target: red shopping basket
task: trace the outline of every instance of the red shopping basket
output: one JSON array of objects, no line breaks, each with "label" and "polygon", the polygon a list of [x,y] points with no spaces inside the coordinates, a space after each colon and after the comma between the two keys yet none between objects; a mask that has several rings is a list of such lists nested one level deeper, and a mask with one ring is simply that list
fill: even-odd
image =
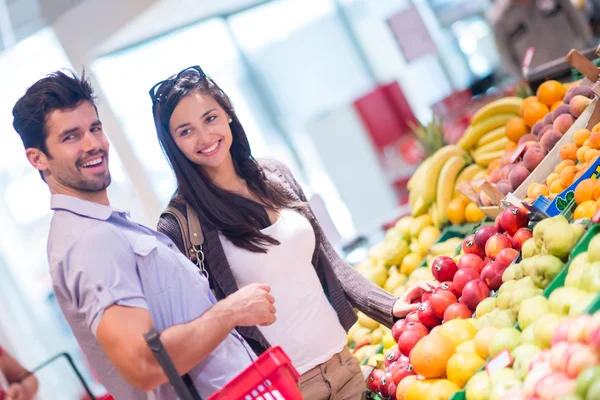
[{"label": "red shopping basket", "polygon": [[293,366],[290,359],[280,347],[276,346],[267,350],[250,366],[222,388],[222,389],[212,395],[208,400],[302,400],[303,398],[297,386],[297,382],[300,375]]}]

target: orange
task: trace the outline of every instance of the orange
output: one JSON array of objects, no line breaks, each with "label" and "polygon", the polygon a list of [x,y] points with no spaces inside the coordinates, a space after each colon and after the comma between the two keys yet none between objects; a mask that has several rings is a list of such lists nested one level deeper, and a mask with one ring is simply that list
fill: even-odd
[{"label": "orange", "polygon": [[558,194],[562,192],[566,187],[561,183],[560,179],[555,181],[549,186],[550,194]]},{"label": "orange", "polygon": [[560,179],[560,174],[555,172],[553,173],[551,173],[547,178],[546,183],[549,187],[555,180]]},{"label": "orange", "polygon": [[438,331],[439,334],[445,336],[453,342],[455,348],[465,341],[470,340],[474,338],[477,331],[472,325],[464,320],[460,319],[453,319],[442,324]]},{"label": "orange", "polygon": [[517,143],[521,137],[528,133],[529,129],[522,118],[516,117],[518,118],[511,119],[506,125],[505,130],[505,134],[508,139],[513,142]]},{"label": "orange", "polygon": [[586,146],[581,146],[577,152],[577,157],[578,161],[582,163],[585,162],[585,155],[588,150],[590,150],[590,147]]},{"label": "orange", "polygon": [[549,110],[547,106],[543,104],[538,102],[539,103],[533,103],[529,105],[525,108],[523,117],[525,122],[529,127],[533,127],[533,125],[544,118],[549,112]]},{"label": "orange", "polygon": [[528,187],[527,194],[528,198],[535,199],[540,195],[545,195],[546,197],[549,193],[549,189],[548,186],[538,183],[533,183]]},{"label": "orange", "polygon": [[580,129],[576,131],[575,130],[573,138],[575,143],[579,147],[583,145],[585,141],[589,139],[591,135],[590,131],[586,129]]},{"label": "orange", "polygon": [[434,333],[432,333],[420,339],[412,350],[409,358],[414,370],[417,374],[427,378],[438,378],[444,375],[447,363],[454,352],[454,346],[452,341],[446,337],[442,335]]},{"label": "orange", "polygon": [[567,166],[561,171],[560,176],[560,181],[565,188],[569,186],[573,183],[574,179],[575,176],[578,171],[577,170],[574,166]]},{"label": "orange", "polygon": [[578,184],[574,192],[574,198],[577,204],[580,204],[586,201],[595,200],[594,196],[595,180],[593,179],[585,179]]},{"label": "orange", "polygon": [[455,197],[448,205],[446,211],[448,218],[451,223],[455,225],[459,225],[464,224],[466,218],[465,213],[467,204],[465,204],[463,200],[459,197]]},{"label": "orange", "polygon": [[600,180],[596,179],[594,181],[593,196],[595,200],[600,200]]},{"label": "orange", "polygon": [[518,146],[518,144],[514,142],[510,141],[508,141],[505,146],[505,151],[515,151]]},{"label": "orange", "polygon": [[562,160],[573,160],[573,161],[577,160],[577,154],[578,146],[573,143],[563,145],[560,149],[560,155]]},{"label": "orange", "polygon": [[555,103],[551,106],[550,111],[552,112],[556,110],[559,106],[563,104],[563,102],[561,101],[559,101]]},{"label": "orange", "polygon": [[466,206],[465,213],[465,217],[466,221],[471,223],[475,222],[479,222],[483,220],[485,218],[485,214],[481,211],[475,203],[471,202]]},{"label": "orange", "polygon": [[[462,343],[456,347],[455,352],[458,353],[476,353],[475,342],[473,338]],[[471,323],[470,324],[473,326]]]},{"label": "orange", "polygon": [[416,375],[410,375],[401,380],[397,387],[396,394],[396,400],[405,400],[409,399],[406,396],[408,388],[414,383],[416,379]]},{"label": "orange", "polygon": [[594,216],[597,211],[598,206],[596,201],[592,200],[587,200],[589,201],[585,201],[577,206],[572,217],[576,220],[585,218],[590,219]]},{"label": "orange", "polygon": [[485,327],[478,331],[475,337],[475,341],[476,351],[479,357],[486,360],[489,355],[489,344],[492,338],[498,329],[498,328],[489,326],[491,327]]},{"label": "orange", "polygon": [[588,145],[593,149],[600,149],[600,132],[592,132],[588,140]]},{"label": "orange", "polygon": [[550,80],[543,83],[539,86],[536,94],[539,101],[544,104],[548,106],[552,106],[556,102],[562,101],[566,93],[566,89],[564,87],[560,82],[554,80]]},{"label": "orange", "polygon": [[496,159],[492,161],[491,161],[489,165],[488,166],[488,174],[495,170],[496,169],[500,168],[500,159]]},{"label": "orange", "polygon": [[441,380],[436,380],[428,391],[428,400],[446,400],[450,398],[453,394],[461,390],[459,386],[452,382],[446,379],[439,379]]},{"label": "orange", "polygon": [[523,117],[524,115],[525,109],[526,109],[532,104],[539,103],[539,101],[537,97],[535,96],[529,96],[523,100],[520,111],[520,116]]},{"label": "orange", "polygon": [[587,150],[584,156],[585,158],[585,162],[591,163],[594,160],[600,155],[600,151],[596,149],[590,148],[592,149]]},{"label": "orange", "polygon": [[485,362],[482,358],[475,353],[455,353],[449,360],[446,369],[448,380],[460,387],[463,388],[467,382],[479,369]]},{"label": "orange", "polygon": [[560,162],[559,162],[555,168],[554,172],[560,174],[564,168],[565,168],[568,166],[575,166],[575,161],[571,160],[564,160]]}]

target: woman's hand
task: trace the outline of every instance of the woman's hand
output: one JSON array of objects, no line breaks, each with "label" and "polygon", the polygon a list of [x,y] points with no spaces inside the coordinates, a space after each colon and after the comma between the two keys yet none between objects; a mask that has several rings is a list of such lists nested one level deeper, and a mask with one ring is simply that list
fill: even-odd
[{"label": "woman's hand", "polygon": [[417,311],[420,305],[420,302],[412,304],[413,301],[421,298],[422,295],[426,292],[430,292],[436,287],[436,283],[433,281],[425,281],[420,283],[413,286],[402,295],[396,302],[393,307],[393,315],[398,318],[404,318],[408,314],[413,311]]}]

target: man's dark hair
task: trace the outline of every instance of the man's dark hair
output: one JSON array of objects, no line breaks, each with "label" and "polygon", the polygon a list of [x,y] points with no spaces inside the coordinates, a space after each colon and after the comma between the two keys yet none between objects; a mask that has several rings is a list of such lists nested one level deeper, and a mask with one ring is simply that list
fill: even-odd
[{"label": "man's dark hair", "polygon": [[56,71],[41,79],[27,89],[26,93],[17,101],[13,109],[13,127],[20,136],[25,148],[37,148],[49,156],[46,144],[46,138],[48,133],[46,129],[46,121],[49,114],[55,110],[67,110],[75,108],[84,101],[89,101],[96,109],[95,98],[91,84],[85,77],[85,70],[80,79],[73,71],[67,70],[66,73],[62,71]]}]

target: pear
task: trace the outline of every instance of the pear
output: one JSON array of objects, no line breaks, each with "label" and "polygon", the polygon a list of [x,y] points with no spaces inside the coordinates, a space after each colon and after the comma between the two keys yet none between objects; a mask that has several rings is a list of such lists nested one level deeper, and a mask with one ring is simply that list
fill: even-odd
[{"label": "pear", "polygon": [[588,246],[588,255],[589,259],[591,262],[595,262],[600,261],[600,235],[595,235],[591,240]]},{"label": "pear", "polygon": [[515,280],[519,280],[525,276],[524,273],[522,265],[518,263],[510,265],[508,268],[506,268],[502,276],[502,281],[505,283],[509,281]]},{"label": "pear", "polygon": [[497,299],[497,305],[498,309],[502,310],[506,310],[510,308],[510,304],[511,292],[506,291],[508,292],[499,293]]},{"label": "pear", "polygon": [[536,286],[543,289],[547,287],[554,278],[559,274],[562,269],[564,265],[562,261],[558,258],[552,255],[542,255],[535,258],[534,275],[533,273],[532,280]]},{"label": "pear", "polygon": [[551,312],[560,315],[567,316],[569,313],[571,308],[584,298],[586,297],[587,293],[579,289],[570,287],[560,287],[553,291],[548,300]]},{"label": "pear", "polygon": [[491,315],[491,326],[499,329],[504,328],[511,328],[515,326],[516,320],[514,316],[510,310],[500,310],[495,313],[485,314],[487,315]]},{"label": "pear", "polygon": [[513,352],[513,356],[514,360],[513,364],[512,369],[516,371],[517,379],[524,380],[528,373],[531,361],[534,359],[535,355],[542,351],[541,349],[533,344],[520,344]]},{"label": "pear", "polygon": [[512,293],[510,299],[510,309],[513,313],[514,317],[518,319],[519,314],[519,310],[522,302],[526,299],[533,297],[542,293],[542,289],[536,288],[527,287],[523,288],[515,289]]},{"label": "pear", "polygon": [[522,269],[525,276],[531,276],[534,274],[535,266],[535,260],[536,260],[538,256],[535,256],[530,258],[522,260],[520,264]]},{"label": "pear", "polygon": [[589,293],[584,297],[576,303],[572,305],[567,316],[571,317],[575,317],[584,314],[591,304],[595,299],[597,295],[596,293]]},{"label": "pear", "polygon": [[583,225],[578,223],[574,223],[570,225],[572,227],[571,228],[576,235],[577,239],[578,242],[581,237],[582,237],[586,230],[586,227]]},{"label": "pear", "polygon": [[536,287],[531,277],[527,276],[517,281],[516,282],[513,288],[513,291],[517,289],[526,288],[534,288]]},{"label": "pear", "polygon": [[523,243],[522,248],[521,250],[523,259],[526,259],[534,256],[538,254],[539,254],[540,251],[538,247],[534,238],[533,237],[528,239]]},{"label": "pear", "polygon": [[541,249],[543,245],[543,236],[546,229],[549,225],[552,225],[552,220],[551,218],[547,218],[542,220],[536,224],[533,230],[533,237],[536,247]]},{"label": "pear", "polygon": [[548,300],[543,295],[539,295],[531,298],[526,299],[520,304],[519,308],[519,312],[518,319],[519,327],[523,330],[533,324],[540,316],[549,312],[550,306]]},{"label": "pear", "polygon": [[579,288],[590,293],[596,293],[600,292],[600,262],[594,262],[588,265],[583,272],[580,279],[580,284]]},{"label": "pear", "polygon": [[547,226],[543,234],[543,251],[562,259],[566,259],[576,244],[579,238],[577,234],[568,223],[563,223],[562,220],[553,218],[553,222]]},{"label": "pear", "polygon": [[514,280],[512,281],[508,281],[502,284],[498,291],[499,294],[506,293],[508,292],[509,294],[513,289],[517,282],[518,281]]}]

